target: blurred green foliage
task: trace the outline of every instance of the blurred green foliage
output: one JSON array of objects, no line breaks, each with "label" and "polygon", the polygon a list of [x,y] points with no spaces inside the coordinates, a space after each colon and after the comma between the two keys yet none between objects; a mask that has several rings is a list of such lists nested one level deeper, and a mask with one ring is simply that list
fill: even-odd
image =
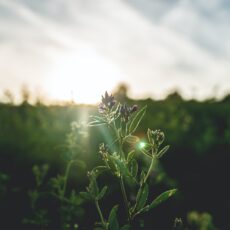
[{"label": "blurred green foliage", "polygon": [[[124,91],[115,93],[121,101],[125,100],[130,105],[136,104],[142,107],[147,104],[147,111],[140,126],[137,130],[137,135],[141,138],[148,127],[155,129],[161,128],[167,135],[166,144],[171,145],[166,158],[162,157],[162,164],[158,165],[151,176],[157,178],[161,190],[172,184],[176,184],[181,194],[178,198],[177,209],[174,204],[168,211],[169,219],[176,216],[186,220],[186,216],[189,210],[197,210],[201,212],[209,212],[213,217],[213,223],[221,229],[230,229],[230,225],[227,218],[230,208],[228,200],[229,192],[228,183],[230,152],[230,102],[228,96],[221,101],[209,100],[201,102],[193,100],[185,101],[176,93],[168,96],[165,100],[159,101],[148,99],[136,101],[127,98]],[[0,205],[0,217],[4,224],[13,214],[15,226],[19,226],[20,221],[25,217],[28,211],[27,191],[36,184],[31,171],[33,165],[49,164],[48,177],[63,173],[67,158],[77,150],[73,143],[69,143],[71,130],[74,126],[71,122],[80,121],[88,121],[89,115],[96,114],[97,106],[69,105],[58,105],[46,106],[40,103],[32,106],[25,101],[18,106],[11,103],[0,103],[0,173],[0,200],[4,198]],[[91,169],[99,161],[98,146],[107,136],[100,127],[93,127],[82,144],[83,154],[79,157],[88,164],[86,168],[76,166],[77,173],[72,169],[70,175],[70,189],[75,187],[82,188],[86,185],[86,172]],[[166,215],[160,207],[154,220],[156,225],[161,223],[159,219]],[[194,217],[190,215],[189,221],[193,221]],[[169,224],[173,224],[173,218]],[[67,145],[72,147],[67,149]],[[37,178],[37,183],[41,179]],[[17,207],[14,206],[17,201]]]},{"label": "blurred green foliage", "polygon": [[205,213],[201,213],[194,211],[190,211],[187,216],[188,222],[192,229],[203,230],[214,230],[216,229],[213,224],[212,216],[208,213],[204,212]]}]

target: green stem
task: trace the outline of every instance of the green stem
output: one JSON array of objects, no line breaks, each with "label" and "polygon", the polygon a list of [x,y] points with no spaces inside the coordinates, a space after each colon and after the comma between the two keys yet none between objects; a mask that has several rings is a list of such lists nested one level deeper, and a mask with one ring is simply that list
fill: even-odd
[{"label": "green stem", "polygon": [[144,182],[145,184],[152,170],[154,162],[154,158],[152,155],[151,163],[147,173],[144,180]]},{"label": "green stem", "polygon": [[129,205],[126,192],[125,189],[124,182],[122,176],[120,178],[120,184],[123,198],[125,206],[125,208],[126,210],[129,223],[130,223],[131,219],[130,213],[129,210]]},{"label": "green stem", "polygon": [[119,142],[120,155],[120,159],[125,159],[125,155],[122,149],[123,143],[123,137],[120,136],[117,129],[115,121],[113,121],[113,129],[116,135],[117,139]]},{"label": "green stem", "polygon": [[125,136],[128,135],[128,127],[126,122],[125,127]]},{"label": "green stem", "polygon": [[105,221],[101,210],[99,205],[98,200],[95,200],[95,204],[98,212],[103,226],[105,230],[109,229],[108,228]]},{"label": "green stem", "polygon": [[62,193],[62,197],[66,196],[65,195],[67,184],[69,173],[72,165],[74,161],[75,160],[70,160],[67,166],[64,178],[64,183]]},{"label": "green stem", "polygon": [[[120,176],[120,185],[121,189],[124,202],[126,211],[127,213],[127,215],[129,223],[131,222],[131,218],[129,210],[129,205],[126,192],[124,183],[123,178],[124,177]],[[118,140],[119,140],[119,147],[120,159],[126,160],[125,159],[125,155],[122,148],[123,144],[123,137],[119,135],[116,125],[115,121],[113,121],[113,128]],[[125,132],[125,136],[127,133],[127,125],[126,123]]]}]

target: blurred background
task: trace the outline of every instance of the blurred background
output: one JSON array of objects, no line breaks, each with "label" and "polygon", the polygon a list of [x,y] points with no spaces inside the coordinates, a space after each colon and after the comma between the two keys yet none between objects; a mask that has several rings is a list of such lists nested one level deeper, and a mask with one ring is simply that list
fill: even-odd
[{"label": "blurred background", "polygon": [[[65,152],[62,147],[74,121],[89,121],[89,115],[96,113],[98,104],[105,91],[112,92],[118,101],[141,106],[148,105],[147,113],[138,131],[141,136],[148,128],[161,129],[165,132],[167,144],[171,146],[170,150],[161,161],[153,175],[156,182],[152,189],[178,188],[180,192],[176,199],[160,207],[146,219],[146,223],[152,224],[158,229],[171,229],[174,217],[181,217],[190,229],[230,229],[228,214],[230,210],[229,193],[230,127],[230,33],[229,25],[230,17],[230,2],[226,0],[194,1],[184,0],[113,0],[107,1],[95,0],[0,0],[0,214],[1,222],[8,225],[8,230],[22,225],[22,218],[29,213],[27,191],[35,185],[31,169],[33,165],[48,163],[50,167],[49,177],[62,172],[65,166]],[[92,129],[89,133],[85,155],[81,157],[87,164],[88,170],[100,161],[97,150],[104,137],[100,130]],[[72,185],[79,181],[78,186],[83,189],[87,183],[86,169],[72,175]]]}]

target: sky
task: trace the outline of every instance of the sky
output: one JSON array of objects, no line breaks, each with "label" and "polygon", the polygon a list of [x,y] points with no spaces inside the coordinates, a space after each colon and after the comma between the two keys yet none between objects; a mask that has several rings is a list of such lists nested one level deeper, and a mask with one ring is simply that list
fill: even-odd
[{"label": "sky", "polygon": [[152,97],[157,99],[163,97],[173,90],[179,90],[184,97],[189,99],[193,97],[201,100],[215,96],[219,98],[230,92],[230,2],[226,0],[154,0],[24,0],[0,0],[0,97],[6,89],[11,90],[17,98],[22,87],[27,87],[33,96],[43,97],[50,100],[73,100],[78,103],[96,103],[105,91],[113,91],[119,82],[129,85],[129,96],[136,98]]}]

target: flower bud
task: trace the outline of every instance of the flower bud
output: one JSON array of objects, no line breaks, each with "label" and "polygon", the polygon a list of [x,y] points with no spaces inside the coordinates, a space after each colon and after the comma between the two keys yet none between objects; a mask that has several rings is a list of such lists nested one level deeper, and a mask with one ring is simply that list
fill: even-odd
[{"label": "flower bud", "polygon": [[111,95],[113,94],[109,95],[106,90],[104,97],[103,95],[102,97],[102,101],[99,105],[98,107],[99,113],[104,113],[109,110],[111,110],[116,103],[116,102],[113,95]]},{"label": "flower bud", "polygon": [[152,131],[152,136],[154,143],[158,146],[160,146],[163,142],[165,137],[164,133],[160,130],[154,130],[156,131]]}]

